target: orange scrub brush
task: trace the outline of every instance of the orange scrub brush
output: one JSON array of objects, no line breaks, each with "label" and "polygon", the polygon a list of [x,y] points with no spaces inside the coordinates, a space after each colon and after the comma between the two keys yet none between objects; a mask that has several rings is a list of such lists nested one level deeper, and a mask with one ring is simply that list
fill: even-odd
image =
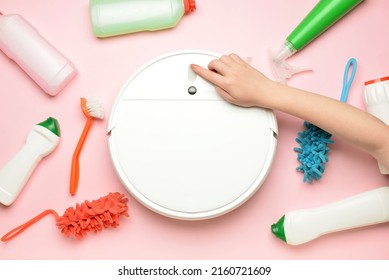
[{"label": "orange scrub brush", "polygon": [[108,195],[92,201],[86,201],[80,204],[77,204],[75,208],[69,207],[62,216],[59,216],[57,212],[51,209],[45,211],[23,224],[10,231],[1,238],[1,241],[5,242],[12,239],[20,234],[32,225],[47,215],[52,214],[55,216],[57,227],[68,237],[74,235],[75,238],[79,240],[86,236],[90,232],[98,233],[99,232],[106,228],[116,228],[119,224],[119,220],[121,216],[129,217],[127,203],[128,199],[123,194],[117,193],[109,193]]},{"label": "orange scrub brush", "polygon": [[92,99],[86,100],[85,98],[81,98],[81,107],[84,114],[87,118],[87,120],[80,138],[73,155],[72,162],[71,171],[70,186],[69,190],[72,195],[75,195],[77,191],[79,179],[79,156],[84,143],[94,118],[100,119],[104,119],[104,109],[101,103],[99,103],[96,99]]}]

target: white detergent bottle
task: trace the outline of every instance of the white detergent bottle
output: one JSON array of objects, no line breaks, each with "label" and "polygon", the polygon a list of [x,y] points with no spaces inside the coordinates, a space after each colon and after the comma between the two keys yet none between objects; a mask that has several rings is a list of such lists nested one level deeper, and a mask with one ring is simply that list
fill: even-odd
[{"label": "white detergent bottle", "polygon": [[322,207],[317,208],[305,209],[292,212],[286,214],[275,224],[271,226],[272,233],[288,244],[297,245],[305,243],[315,239],[325,234],[345,230],[387,222],[389,221],[389,187],[381,187],[351,197]]},{"label": "white detergent bottle", "polygon": [[8,57],[14,61],[47,93],[52,96],[57,95],[72,79],[76,75],[77,71],[74,65],[50,43],[44,38],[43,38],[35,28],[21,16],[17,14],[10,14],[4,15],[0,13],[0,48]]},{"label": "white detergent bottle", "polygon": [[[385,77],[379,78],[373,80],[365,81],[364,97],[366,106],[368,112],[381,120],[386,124],[389,125],[389,76]],[[380,169],[381,174],[389,174],[389,170],[385,166],[378,162],[379,171]]]},{"label": "white detergent bottle", "polygon": [[57,146],[60,140],[60,132],[58,123],[56,119],[51,117],[46,120],[36,125],[30,130],[25,143],[21,148],[0,170],[0,203],[9,206],[14,202],[28,180],[30,176],[41,159],[51,153]]},{"label": "white detergent bottle", "polygon": [[93,32],[96,37],[107,37],[130,33],[145,31],[153,31],[175,27],[184,14],[188,14],[196,9],[196,5],[195,0],[90,0],[90,15]]}]

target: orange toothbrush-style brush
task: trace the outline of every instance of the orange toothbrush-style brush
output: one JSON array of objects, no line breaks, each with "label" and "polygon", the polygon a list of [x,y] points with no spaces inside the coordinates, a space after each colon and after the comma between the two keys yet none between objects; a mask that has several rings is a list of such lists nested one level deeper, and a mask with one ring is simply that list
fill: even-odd
[{"label": "orange toothbrush-style brush", "polygon": [[79,240],[86,236],[90,232],[97,233],[107,228],[115,228],[120,225],[120,217],[122,216],[129,217],[127,204],[128,200],[125,196],[126,195],[117,192],[113,193],[109,193],[108,195],[92,201],[86,201],[80,204],[76,204],[75,208],[71,207],[67,208],[63,215],[59,216],[55,210],[49,209],[44,211],[30,220],[10,231],[1,238],[1,241],[5,242],[14,238],[23,232],[28,228],[46,216],[50,214],[54,215],[58,229],[66,236],[69,237],[73,236]]},{"label": "orange toothbrush-style brush", "polygon": [[72,195],[75,195],[77,191],[79,179],[79,169],[80,171],[79,162],[79,156],[84,143],[94,118],[100,119],[104,119],[104,110],[102,104],[95,99],[91,99],[87,100],[85,98],[81,98],[81,107],[83,112],[87,119],[86,123],[75,150],[73,156],[72,161],[70,182],[70,186],[69,190]]}]

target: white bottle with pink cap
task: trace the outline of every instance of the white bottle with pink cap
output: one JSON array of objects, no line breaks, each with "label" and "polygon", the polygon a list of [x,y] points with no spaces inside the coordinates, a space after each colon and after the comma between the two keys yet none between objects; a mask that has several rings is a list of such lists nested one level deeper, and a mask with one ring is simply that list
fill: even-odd
[{"label": "white bottle with pink cap", "polygon": [[8,57],[14,61],[48,94],[54,96],[60,92],[70,81],[76,75],[77,71],[72,62],[71,62],[39,33],[33,26],[20,15],[16,14],[4,14],[0,13],[0,48]]},{"label": "white bottle with pink cap", "polygon": [[[366,107],[368,112],[373,115],[380,119],[389,126],[389,77],[385,77],[376,79],[365,82],[365,87],[364,94]],[[389,170],[379,163],[378,163],[381,174],[389,174]]]}]

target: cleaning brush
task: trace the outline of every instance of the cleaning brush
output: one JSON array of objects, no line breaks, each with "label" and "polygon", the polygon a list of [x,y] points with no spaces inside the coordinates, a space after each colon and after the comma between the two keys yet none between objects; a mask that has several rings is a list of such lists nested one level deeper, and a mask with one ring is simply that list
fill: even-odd
[{"label": "cleaning brush", "polygon": [[79,240],[86,236],[90,232],[98,233],[99,232],[106,228],[115,228],[120,225],[119,220],[121,216],[129,217],[127,203],[128,199],[123,194],[117,193],[109,193],[108,195],[92,201],[86,201],[80,204],[77,204],[75,208],[69,207],[61,217],[55,210],[49,209],[44,211],[30,220],[7,233],[0,240],[4,242],[9,241],[20,234],[32,225],[44,217],[50,214],[54,215],[57,226],[65,236],[69,237],[73,236]]},{"label": "cleaning brush", "polygon": [[69,190],[72,195],[75,195],[77,191],[79,179],[79,169],[80,171],[79,162],[79,156],[87,135],[92,124],[94,118],[100,119],[104,119],[104,109],[101,103],[96,100],[97,99],[92,98],[88,100],[81,98],[81,107],[83,112],[87,119],[87,120],[80,138],[73,155],[72,161],[70,182],[70,186]]},{"label": "cleaning brush", "polygon": [[[309,181],[311,183],[315,180],[320,180],[322,177],[325,170],[324,164],[328,161],[328,153],[330,149],[327,145],[330,144],[334,144],[334,141],[331,139],[332,135],[326,131],[304,120],[305,131],[299,132],[296,141],[300,146],[300,148],[294,148],[294,151],[298,153],[297,159],[300,163],[296,170],[304,173],[303,181],[305,182]],[[346,102],[349,90],[353,81],[356,72],[357,62],[353,57],[347,62],[343,79],[343,86],[340,101],[342,102]],[[348,79],[350,67],[351,71],[350,78]]]}]

